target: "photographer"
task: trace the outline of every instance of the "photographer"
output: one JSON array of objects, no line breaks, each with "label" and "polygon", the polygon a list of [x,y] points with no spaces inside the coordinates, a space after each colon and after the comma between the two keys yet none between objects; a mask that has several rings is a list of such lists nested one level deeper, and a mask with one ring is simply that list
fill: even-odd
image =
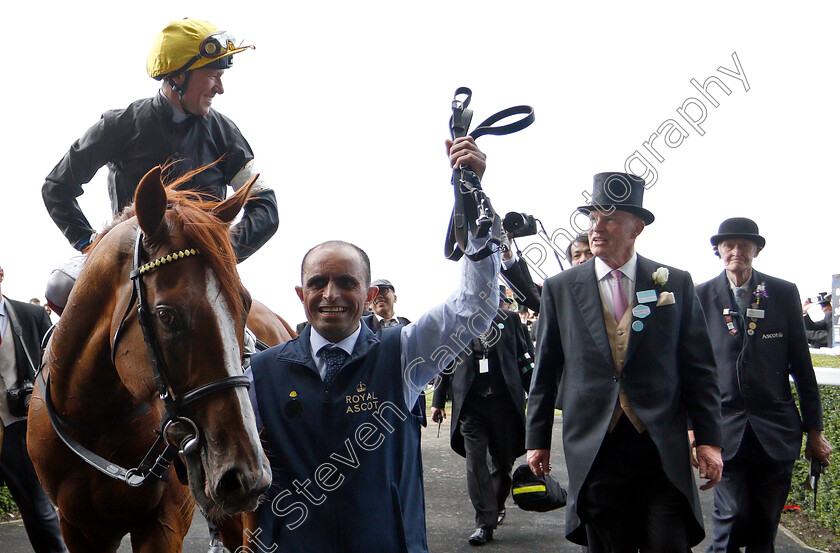
[{"label": "photographer", "polygon": [[443,371],[433,397],[432,420],[447,418],[445,404],[447,392],[451,392],[452,402],[451,448],[466,459],[467,492],[475,511],[475,529],[468,539],[469,545],[480,546],[492,541],[494,532],[506,517],[505,502],[511,490],[511,473],[515,459],[524,453],[525,433],[525,399],[531,376],[533,349],[522,326],[517,319],[501,286],[498,310],[494,318],[494,329],[474,339],[467,350],[460,356],[452,370]]},{"label": "photographer", "polygon": [[[38,480],[26,448],[27,412],[37,362],[41,356],[41,340],[51,325],[49,317],[42,306],[11,300],[0,294],[0,418],[3,424],[2,448],[0,452],[0,480],[6,483],[19,510],[32,546],[36,553],[67,552],[61,537],[57,516]],[[0,266],[0,285],[4,277],[3,270]]]},{"label": "photographer", "polygon": [[[831,295],[825,292],[819,294],[814,298],[808,298],[803,305],[803,320],[806,331],[806,337],[810,347],[814,348],[829,347],[829,332],[832,322],[832,312]],[[816,311],[817,314],[821,313],[813,308],[814,304],[818,304],[822,314],[822,319],[814,320],[810,313]]]}]

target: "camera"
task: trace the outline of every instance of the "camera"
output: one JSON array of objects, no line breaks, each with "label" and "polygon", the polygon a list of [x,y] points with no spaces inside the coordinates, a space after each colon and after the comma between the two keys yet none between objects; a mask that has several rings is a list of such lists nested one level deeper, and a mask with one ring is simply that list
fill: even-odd
[{"label": "camera", "polygon": [[514,238],[529,236],[537,234],[537,226],[535,217],[526,213],[510,212],[505,215],[502,224],[505,231],[511,233]]},{"label": "camera", "polygon": [[817,296],[808,298],[809,302],[813,304],[827,304],[831,302],[831,294],[826,292],[822,292],[817,294]]},{"label": "camera", "polygon": [[28,410],[32,392],[34,387],[32,381],[25,380],[20,387],[7,390],[7,403],[10,414],[15,417],[26,417]]}]

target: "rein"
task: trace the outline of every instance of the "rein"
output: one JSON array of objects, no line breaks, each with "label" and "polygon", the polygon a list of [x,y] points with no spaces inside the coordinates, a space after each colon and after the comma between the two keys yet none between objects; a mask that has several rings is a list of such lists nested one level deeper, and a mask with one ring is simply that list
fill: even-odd
[{"label": "rein", "polygon": [[[128,316],[133,306],[137,304],[138,319],[143,335],[160,399],[164,401],[165,411],[160,423],[160,430],[156,432],[158,437],[137,468],[127,469],[110,462],[86,448],[68,434],[67,427],[72,426],[59,416],[50,398],[49,383],[41,370],[41,378],[44,385],[44,399],[49,419],[58,436],[74,453],[103,474],[122,481],[133,487],[139,486],[150,476],[167,482],[166,472],[178,454],[187,455],[197,452],[202,437],[195,422],[183,415],[183,408],[216,392],[234,387],[251,387],[248,377],[244,375],[226,377],[185,392],[178,392],[172,384],[171,374],[162,355],[152,328],[142,277],[155,269],[172,262],[198,255],[197,249],[182,250],[159,258],[141,266],[143,232],[138,226],[133,259],[133,266],[130,276],[133,284],[131,298],[113,339],[111,347],[111,360],[115,363],[115,349]],[[177,422],[189,426],[189,431],[177,447],[169,438],[169,430]],[[162,445],[166,445],[162,453],[156,454]]]},{"label": "rein", "polygon": [[[492,206],[489,198],[482,189],[479,177],[475,174],[469,166],[465,165],[453,170],[452,183],[455,197],[453,210],[447,230],[444,253],[446,258],[455,261],[466,255],[468,259],[475,261],[484,259],[498,249],[501,241],[501,219]],[[522,105],[505,109],[489,117],[468,135],[475,139],[485,135],[505,135],[517,132],[531,125],[536,120],[532,106]],[[467,136],[473,113],[469,108],[472,92],[468,87],[459,87],[455,92],[452,103],[453,114],[450,120],[450,131],[452,139]],[[484,243],[474,254],[467,253],[468,231],[477,239],[486,238]],[[493,126],[497,122],[516,115],[523,115],[520,119],[505,125]],[[458,96],[465,96],[463,100]]]}]

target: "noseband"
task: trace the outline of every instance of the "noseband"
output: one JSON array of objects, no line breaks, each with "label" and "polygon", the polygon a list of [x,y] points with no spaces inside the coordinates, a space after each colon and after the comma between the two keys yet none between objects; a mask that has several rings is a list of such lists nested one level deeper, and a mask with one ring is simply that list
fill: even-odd
[{"label": "noseband", "polygon": [[[142,279],[146,274],[164,265],[200,254],[196,249],[183,250],[160,257],[141,266],[143,232],[138,226],[133,259],[133,266],[130,276],[133,284],[131,297],[111,344],[111,360],[115,364],[116,346],[132,307],[137,304],[138,321],[140,325],[160,399],[164,401],[165,411],[160,423],[159,436],[137,468],[125,469],[108,461],[87,449],[70,436],[66,429],[69,424],[56,413],[49,394],[49,381],[42,377],[45,387],[44,397],[48,415],[55,430],[64,443],[75,453],[99,471],[111,477],[121,480],[134,487],[139,486],[150,476],[167,481],[165,473],[178,454],[187,455],[197,452],[202,437],[196,424],[183,414],[183,410],[189,405],[213,393],[233,387],[250,387],[249,378],[244,375],[226,377],[197,387],[185,392],[180,392],[173,386],[171,374],[160,351],[159,345],[155,337]],[[177,446],[169,438],[170,428],[179,423],[188,427],[188,432]],[[160,455],[156,453],[164,443],[166,447]]]}]

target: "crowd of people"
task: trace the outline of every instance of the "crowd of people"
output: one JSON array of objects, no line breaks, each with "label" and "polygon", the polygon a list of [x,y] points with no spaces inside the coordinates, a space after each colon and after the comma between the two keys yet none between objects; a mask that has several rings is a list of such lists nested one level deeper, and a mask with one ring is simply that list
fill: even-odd
[{"label": "crowd of people", "polygon": [[[488,543],[505,519],[514,460],[524,453],[535,476],[549,475],[555,408],[563,410],[563,446],[569,475],[566,538],[595,552],[685,552],[704,538],[703,521],[693,467],[698,469],[702,490],[714,488],[714,552],[770,552],[804,433],[806,456],[830,464],[831,446],[823,436],[822,409],[805,331],[828,330],[805,317],[795,285],[752,269],[766,243],[754,221],[744,216],[725,220],[710,241],[724,268],[719,276],[696,287],[687,272],[637,254],[634,241],[656,218],[643,206],[644,180],[626,173],[600,173],[594,176],[592,203],[577,208],[589,218],[589,231],[572,241],[565,252],[572,267],[540,284],[533,282],[526,261],[509,249],[478,260],[462,259],[460,281],[452,295],[413,321],[395,314],[396,288],[388,279],[371,280],[370,259],[360,247],[337,239],[313,246],[303,258],[297,293],[307,315],[297,338],[250,357],[250,399],[272,469],[272,487],[256,513],[261,541],[285,551],[428,551],[420,435],[426,423],[425,389],[435,382],[430,415],[436,421],[451,417],[451,449],[466,459],[466,489],[475,512],[473,531],[465,539],[474,547]],[[252,150],[235,124],[210,106],[215,95],[223,93],[222,76],[245,46],[237,45],[231,35],[204,21],[187,19],[170,23],[156,39],[148,59],[149,76],[162,82],[158,95],[106,113],[70,149],[46,178],[42,194],[49,214],[72,245],[84,255],[96,235],[76,200],[99,167],[109,166],[109,192],[114,214],[130,203],[139,180],[152,166],[163,165],[173,177],[210,165],[192,180],[198,194],[222,198],[257,175]],[[37,481],[25,448],[26,416],[6,393],[32,382],[49,317],[43,308],[3,298],[0,302],[0,416],[4,427],[0,473],[18,504],[36,552],[65,552],[52,506]],[[239,262],[268,241],[279,225],[275,193],[259,178],[231,238]],[[451,168],[469,166],[481,179],[487,159],[470,137],[446,141]],[[60,314],[72,284],[47,302]],[[801,409],[796,408],[787,377],[794,377]],[[210,552],[223,551],[212,524]],[[523,309],[515,312],[501,277]],[[830,298],[823,296],[816,301],[830,314]]]}]

